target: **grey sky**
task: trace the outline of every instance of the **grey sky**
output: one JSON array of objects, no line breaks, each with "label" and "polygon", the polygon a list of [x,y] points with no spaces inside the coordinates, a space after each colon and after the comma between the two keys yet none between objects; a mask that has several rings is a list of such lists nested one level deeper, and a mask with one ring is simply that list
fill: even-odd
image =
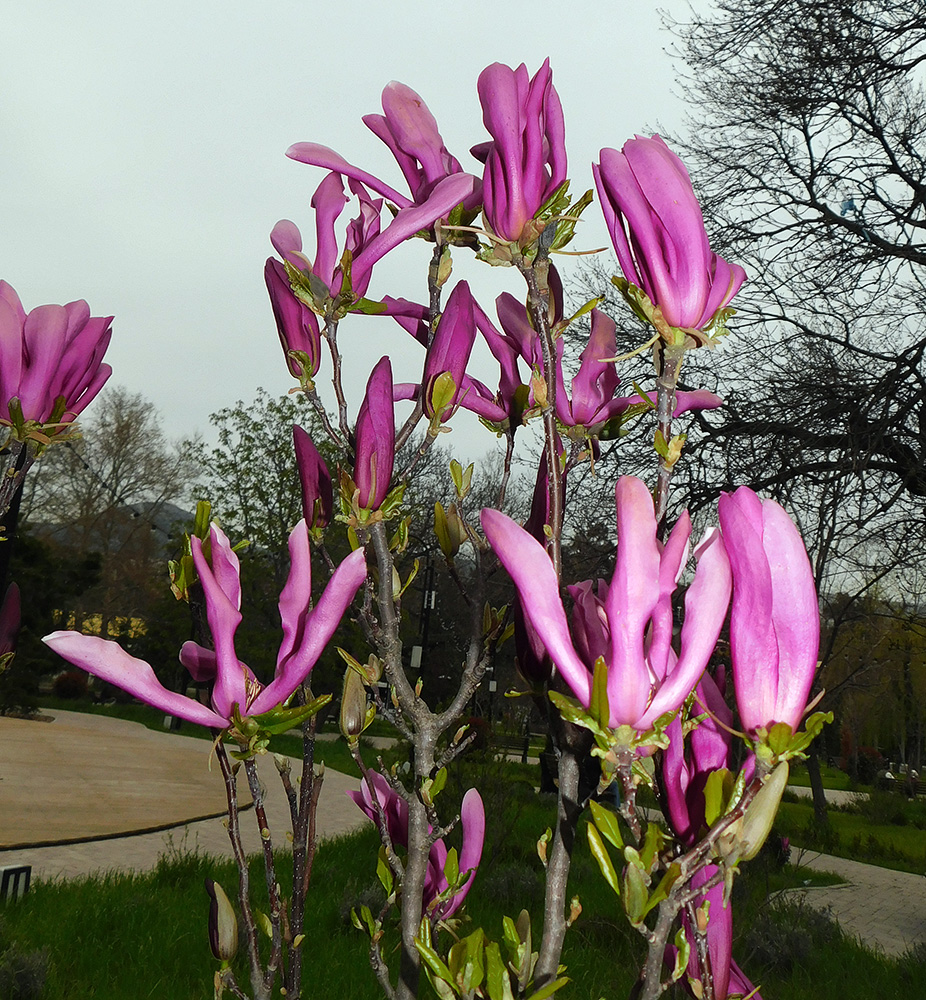
[{"label": "grey sky", "polygon": [[[0,61],[0,276],[16,287],[26,308],[85,297],[95,315],[115,313],[111,381],[144,393],[158,407],[170,436],[208,430],[208,414],[239,399],[250,400],[259,384],[277,394],[290,388],[263,283],[263,261],[272,253],[267,234],[279,218],[292,218],[313,245],[309,200],[324,172],[286,159],[283,151],[296,140],[320,141],[401,188],[401,176],[388,151],[359,121],[363,114],[380,111],[380,92],[387,81],[398,78],[420,92],[439,122],[446,144],[468,169],[478,170],[467,149],[486,138],[476,94],[477,73],[490,62],[525,63],[532,74],[549,54],[565,112],[573,191],[593,186],[589,166],[601,145],[619,146],[636,131],[681,127],[685,109],[673,92],[673,65],[662,50],[671,43],[653,4],[641,1],[551,3],[521,0],[474,0],[452,5],[432,0],[252,3],[209,0],[101,0],[8,2],[3,4],[4,59]],[[421,356],[387,320],[358,317],[344,321],[342,337],[356,412],[361,380],[382,352],[396,353],[397,380],[414,380]],[[369,295],[401,294],[421,300],[428,249],[419,242],[376,267]],[[476,266],[461,253],[458,277],[469,277],[488,312],[499,290],[521,291],[515,274]],[[594,205],[575,246],[602,246],[608,238]],[[681,0],[660,4],[682,18],[689,5]]]}]

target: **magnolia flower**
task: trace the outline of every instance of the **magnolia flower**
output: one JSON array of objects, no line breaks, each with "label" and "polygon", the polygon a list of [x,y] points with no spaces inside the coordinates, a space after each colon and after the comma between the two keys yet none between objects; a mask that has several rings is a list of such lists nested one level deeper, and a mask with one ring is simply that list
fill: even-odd
[{"label": "magnolia flower", "polygon": [[459,161],[449,153],[444,145],[435,119],[420,96],[404,84],[394,81],[386,86],[381,97],[384,115],[372,114],[362,118],[369,129],[389,147],[402,171],[411,191],[411,197],[405,196],[373,175],[351,164],[332,149],[316,143],[295,143],[287,152],[287,156],[298,161],[328,169],[353,178],[384,197],[401,209],[424,204],[440,181],[449,176],[460,175],[467,177],[470,191],[462,201],[469,207],[475,207],[479,198],[479,185],[474,177],[464,174]]},{"label": "magnolia flower", "polygon": [[526,614],[562,676],[582,704],[590,705],[592,672],[597,657],[603,657],[608,670],[607,689],[611,726],[628,725],[640,731],[650,728],[657,718],[678,708],[696,684],[713,649],[725,617],[730,595],[730,567],[718,534],[712,528],[695,550],[699,565],[685,599],[685,618],[678,654],[672,647],[673,619],[671,597],[686,561],[691,525],[687,514],[683,514],[663,546],[657,540],[653,501],[642,480],[627,476],[620,478],[616,490],[618,541],[616,569],[609,587],[602,580],[594,591],[591,582],[574,588],[573,636],[569,630],[555,573],[543,546],[503,513],[487,509],[481,513],[484,532],[514,582]]},{"label": "magnolia flower", "polygon": [[638,136],[624,144],[622,151],[607,148],[600,151],[600,163],[592,166],[603,212],[625,278],[641,289],[660,310],[666,323],[672,327],[699,330],[710,323],[717,312],[728,304],[745,280],[744,269],[730,264],[710,250],[701,211],[685,167],[659,136],[648,138]]},{"label": "magnolia flower", "polygon": [[293,430],[294,447],[302,494],[302,506],[305,520],[310,530],[325,528],[330,522],[333,512],[333,496],[330,472],[307,432],[295,424]]},{"label": "magnolia flower", "polygon": [[6,281],[0,281],[0,423],[17,416],[10,409],[11,401],[18,400],[24,421],[40,423],[71,423],[96,396],[111,374],[112,368],[101,361],[110,342],[112,317],[91,317],[89,307],[83,299],[63,305],[42,305],[26,313],[16,292]]},{"label": "magnolia flower", "polygon": [[[321,360],[321,337],[317,318],[314,312],[293,293],[284,265],[274,258],[268,258],[265,265],[264,276],[280,340],[290,372],[295,378],[305,377],[312,378],[318,371]],[[299,352],[300,357],[294,357],[291,352]],[[301,236],[297,242],[301,249]]]},{"label": "magnolia flower", "polygon": [[710,772],[730,767],[732,713],[726,703],[719,687],[709,673],[705,672],[696,690],[696,697],[692,712],[696,716],[709,712],[684,739],[680,718],[675,718],[667,729],[670,743],[662,758],[663,789],[667,817],[673,830],[687,848],[692,846],[698,839],[706,826],[704,788]]},{"label": "magnolia flower", "polygon": [[819,610],[812,569],[799,532],[783,508],[772,500],[761,500],[750,488],[742,487],[732,494],[722,494],[719,504],[720,526],[733,574],[733,596],[730,625],[731,654],[735,692],[741,723],[749,733],[782,722],[797,730],[806,706],[816,667],[819,642]]},{"label": "magnolia flower", "polygon": [[442,179],[422,204],[401,208],[387,227],[381,230],[380,214],[383,199],[373,199],[364,184],[349,175],[348,187],[359,200],[360,214],[348,225],[343,247],[339,248],[334,226],[346,203],[340,173],[330,172],[317,188],[312,200],[316,215],[317,247],[315,261],[310,261],[302,252],[302,239],[298,228],[287,219],[276,224],[270,239],[281,256],[300,270],[310,272],[324,284],[332,298],[340,293],[343,280],[341,262],[344,250],[351,252],[351,291],[355,298],[363,296],[367,290],[375,263],[397,246],[420,231],[429,229],[437,219],[444,217],[472,191],[474,180],[470,175],[456,174]]},{"label": "magnolia flower", "polygon": [[180,659],[196,681],[212,681],[211,707],[163,687],[149,664],[130,655],[115,642],[70,631],[57,631],[42,640],[70,663],[168,713],[197,724],[222,729],[229,727],[236,707],[241,716],[258,716],[286,702],[313,669],[367,573],[363,549],[351,553],[334,572],[317,604],[312,608],[310,547],[306,523],[302,519],[289,536],[290,573],[278,600],[283,632],[273,680],[264,688],[250,669],[237,658],[233,639],[241,618],[240,564],[225,534],[214,523],[210,529],[211,557],[206,559],[200,539],[191,538],[193,560],[204,592],[208,622],[214,644],[214,651],[189,641],[182,646]]},{"label": "magnolia flower", "polygon": [[[458,860],[460,874],[471,872],[462,887],[441,903],[437,902],[439,896],[449,888],[444,872],[448,851],[443,839],[437,839],[430,850],[424,888],[423,902],[426,910],[434,909],[434,919],[446,920],[458,910],[467,895],[481,859],[485,832],[485,818],[483,802],[477,790],[471,787],[465,794],[461,805],[462,845]],[[372,771],[370,777],[375,788],[377,799],[385,817],[389,837],[394,845],[408,847],[408,806],[404,799],[393,790],[382,776]],[[379,824],[379,811],[374,803],[368,784],[364,780],[359,791],[350,791],[346,793],[373,822]]]},{"label": "magnolia flower", "polygon": [[510,242],[518,242],[524,235],[530,242],[540,233],[524,230],[541,207],[566,180],[566,156],[563,111],[553,84],[548,58],[532,79],[523,63],[516,70],[497,62],[483,70],[478,79],[478,92],[483,111],[484,124],[494,140],[472,148],[471,153],[485,164],[483,183],[483,206],[487,223],[498,236]]},{"label": "magnolia flower", "polygon": [[[580,357],[580,368],[571,382],[569,394],[563,389],[557,392],[557,416],[564,425],[584,427],[590,435],[599,434],[607,421],[622,414],[630,407],[643,401],[640,395],[616,396],[619,380],[613,360],[603,360],[613,358],[616,352],[616,328],[614,322],[605,314],[596,309],[591,312],[591,331],[589,340]],[[715,394],[705,390],[691,391],[680,390],[675,392],[674,418],[690,410],[714,409],[722,405],[722,400]],[[655,404],[656,392],[648,392],[647,397]]]},{"label": "magnolia flower", "polygon": [[395,422],[393,402],[393,385],[391,363],[388,356],[384,356],[374,368],[368,381],[365,396],[358,414],[355,430],[355,450],[354,481],[359,491],[358,501],[360,508],[375,509],[381,506],[389,491],[392,477],[395,453]]}]

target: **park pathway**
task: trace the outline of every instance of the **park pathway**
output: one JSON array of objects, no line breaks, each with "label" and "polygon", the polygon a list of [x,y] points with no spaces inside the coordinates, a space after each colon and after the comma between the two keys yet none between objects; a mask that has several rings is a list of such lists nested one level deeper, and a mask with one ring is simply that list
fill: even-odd
[{"label": "park pathway", "polygon": [[[72,878],[103,870],[145,870],[153,867],[164,850],[199,848],[208,853],[227,855],[230,846],[224,824],[224,793],[215,763],[209,772],[210,743],[199,739],[149,730],[140,724],[99,716],[55,711],[52,723],[30,722],[0,717],[0,866],[29,864],[36,879]],[[845,879],[845,885],[801,890],[810,906],[831,910],[845,931],[890,955],[901,955],[908,946],[926,941],[926,878],[830,856],[806,853],[793,859],[816,869],[833,872]],[[323,839],[349,832],[367,821],[344,793],[359,786],[358,779],[327,769],[318,811],[318,832]],[[267,791],[268,818],[272,829],[282,831],[288,827],[288,808],[273,762],[265,756],[258,761]],[[240,816],[247,851],[260,851],[260,839],[251,809]]]}]

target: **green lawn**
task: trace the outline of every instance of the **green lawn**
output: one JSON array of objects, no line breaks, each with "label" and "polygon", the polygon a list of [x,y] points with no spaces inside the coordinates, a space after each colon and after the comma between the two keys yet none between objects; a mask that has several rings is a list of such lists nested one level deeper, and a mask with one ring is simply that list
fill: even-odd
[{"label": "green lawn", "polygon": [[783,802],[776,820],[776,828],[779,833],[790,838],[795,845],[843,857],[918,874],[926,874],[926,831],[915,826],[873,822],[868,815],[832,809],[828,811],[830,831],[822,833],[814,827],[812,804]]},{"label": "green lawn", "polygon": [[[233,896],[237,875],[229,861],[180,854],[164,859],[153,873],[35,884],[26,900],[0,907],[0,997],[11,971],[30,967],[47,975],[44,992],[14,994],[22,1000],[123,1000],[211,998],[214,964],[206,942],[207,898],[201,883],[205,876],[216,878]],[[926,961],[888,961],[846,940],[831,921],[796,903],[766,903],[766,875],[760,865],[736,883],[734,904],[737,915],[735,953],[769,1000],[869,1000],[874,997],[926,995]],[[378,892],[374,871],[378,842],[373,829],[320,845],[310,891],[307,997],[370,1000],[381,996],[367,964],[367,939],[349,925],[349,908],[363,900],[375,904]],[[622,1000],[630,994],[642,952],[642,938],[625,924],[618,900],[603,881],[579,831],[569,894],[578,893],[584,910],[567,936],[563,958],[571,983],[560,995],[565,1000]],[[501,836],[490,862],[488,854],[467,903],[469,927],[479,924],[497,938],[502,914],[529,907],[537,934],[543,894],[542,871],[533,846],[550,817],[553,801],[507,785],[504,794],[491,791],[490,838]],[[804,872],[774,874],[772,888],[803,881]],[[260,863],[254,860],[251,884],[261,885]]]}]

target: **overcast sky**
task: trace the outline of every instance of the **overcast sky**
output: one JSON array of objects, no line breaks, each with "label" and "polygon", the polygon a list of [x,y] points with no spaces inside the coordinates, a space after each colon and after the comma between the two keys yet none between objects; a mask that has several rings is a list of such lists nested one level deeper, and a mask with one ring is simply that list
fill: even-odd
[{"label": "overcast sky", "polygon": [[[487,138],[476,94],[476,76],[489,62],[525,63],[532,74],[549,55],[564,110],[573,191],[592,187],[590,163],[602,146],[619,146],[635,132],[680,129],[685,109],[675,92],[673,63],[664,51],[672,41],[649,0],[549,3],[544,0],[468,0],[464,3],[281,0],[271,4],[225,0],[87,0],[79,4],[58,0],[3,2],[4,59],[0,60],[0,275],[17,289],[26,308],[85,297],[95,315],[116,315],[109,357],[117,383],[144,394],[158,408],[169,436],[209,431],[207,415],[240,399],[251,400],[258,386],[280,394],[290,387],[263,282],[263,262],[272,252],[267,235],[278,218],[290,218],[302,227],[312,254],[309,199],[324,173],[283,156],[290,143],[309,140],[327,144],[402,190],[402,176],[387,150],[359,119],[379,110],[382,86],[396,78],[420,92],[439,122],[445,142],[468,170],[480,169],[467,150]],[[355,413],[366,372],[383,352],[396,354],[397,380],[415,379],[421,353],[386,319],[346,319],[341,333]],[[417,241],[375,269],[369,297],[389,293],[424,300],[428,246]],[[469,277],[486,310],[505,287],[521,295],[520,279],[511,270],[480,268],[460,253],[458,277]],[[595,205],[574,246],[588,249],[608,242]],[[663,0],[660,7],[683,19],[688,9],[685,0]],[[467,452],[480,453],[463,430],[456,438]]]}]

